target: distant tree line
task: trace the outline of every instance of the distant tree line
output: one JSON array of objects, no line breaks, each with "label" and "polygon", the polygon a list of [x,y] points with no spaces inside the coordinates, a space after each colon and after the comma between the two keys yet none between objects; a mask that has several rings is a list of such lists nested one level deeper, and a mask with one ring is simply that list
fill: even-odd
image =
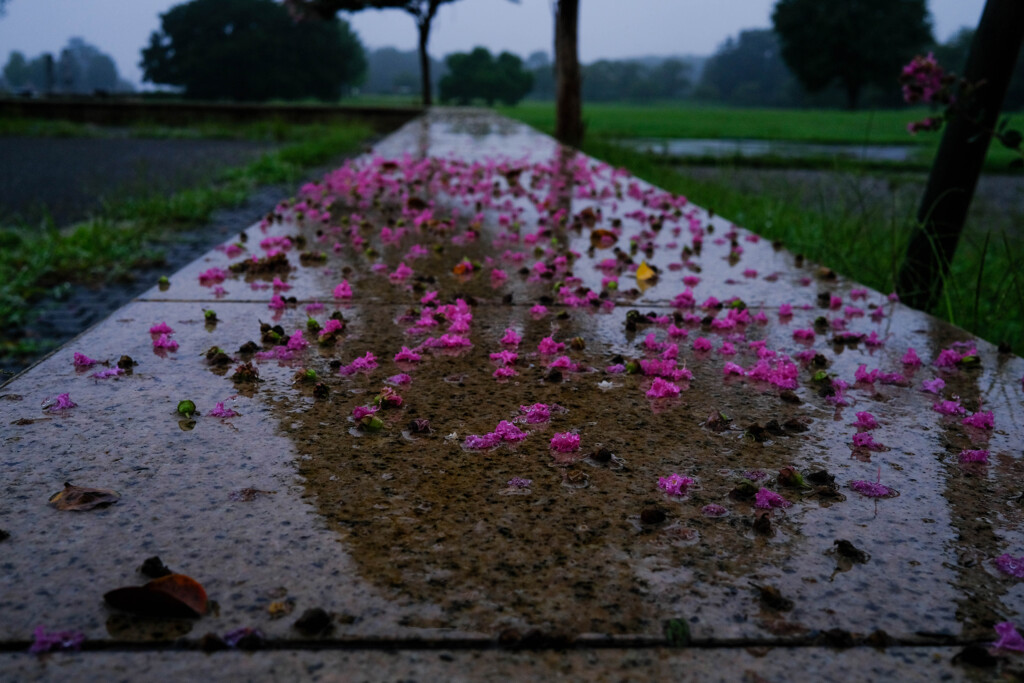
[{"label": "distant tree line", "polygon": [[116,65],[111,57],[78,37],[72,37],[56,59],[48,52],[29,59],[21,51],[11,51],[2,72],[4,89],[12,93],[29,92],[41,94],[105,94],[132,91],[134,86],[120,78]]},{"label": "distant tree line", "polygon": [[309,98],[334,101],[364,77],[366,64],[363,47],[347,23],[335,18],[314,22],[296,22],[283,5],[271,0],[192,0],[173,7],[161,15],[161,29],[153,33],[142,53],[143,80],[180,89],[185,97],[211,100],[224,99],[244,101],[289,100]]}]

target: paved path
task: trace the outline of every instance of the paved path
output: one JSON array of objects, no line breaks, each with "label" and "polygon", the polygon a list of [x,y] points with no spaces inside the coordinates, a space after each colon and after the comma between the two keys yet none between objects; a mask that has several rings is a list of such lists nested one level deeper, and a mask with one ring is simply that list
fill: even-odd
[{"label": "paved path", "polygon": [[[167,290],[153,289],[0,390],[3,478],[0,667],[6,678],[193,676],[215,679],[606,679],[647,680],[687,674],[709,680],[880,680],[984,679],[1024,674],[1017,654],[987,651],[997,623],[1021,621],[1024,587],[1011,573],[1022,549],[1022,360],[776,249],[722,219],[578,155],[561,152],[550,139],[488,113],[440,110],[387,138],[371,156],[332,175],[279,220],[251,227],[239,250],[215,250],[174,275]],[[139,567],[151,556],[201,583],[213,603],[197,618],[169,618],[167,600],[150,588],[103,595],[147,582]],[[46,503],[65,483],[118,491],[118,503],[95,511],[61,511]],[[84,634],[83,650],[40,657],[26,653],[38,627]],[[112,365],[124,354],[135,360],[131,376],[95,377],[112,366],[74,367],[75,351]],[[312,608],[323,610],[323,630],[299,617]],[[192,419],[175,412],[185,398],[199,407]],[[76,407],[45,406],[65,392]],[[157,610],[159,618],[135,616],[124,608]],[[322,336],[306,328],[310,315],[326,331]],[[218,418],[218,403],[240,414]]]}]

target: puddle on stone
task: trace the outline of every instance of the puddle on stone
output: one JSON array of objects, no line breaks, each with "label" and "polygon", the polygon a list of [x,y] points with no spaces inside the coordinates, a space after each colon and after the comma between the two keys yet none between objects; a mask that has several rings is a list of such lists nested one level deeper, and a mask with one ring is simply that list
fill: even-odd
[{"label": "puddle on stone", "polygon": [[[965,477],[947,456],[969,446],[971,435],[931,411],[931,397],[917,390],[921,379],[938,371],[922,367],[908,387],[859,387],[853,380],[859,366],[902,372],[899,359],[909,345],[930,360],[965,335],[866,291],[856,305],[884,312],[879,320],[833,311],[829,295],[851,303],[856,284],[814,269],[726,221],[574,156],[520,130],[440,117],[416,125],[381,149],[423,147],[422,169],[442,169],[450,157],[472,162],[500,149],[505,159],[467,172],[455,167],[415,182],[415,197],[352,208],[367,222],[337,230],[339,244],[359,235],[358,249],[318,241],[319,221],[275,223],[249,240],[300,232],[326,256],[303,268],[294,250],[287,252],[298,308],[284,309],[278,319],[285,331],[304,328],[306,301],[327,304],[320,321],[337,306],[330,295],[345,273],[355,293],[347,302],[345,335],[332,346],[301,352],[329,389],[329,398],[311,403],[289,384],[295,368],[263,361],[261,396],[278,392],[273,408],[299,456],[297,468],[324,521],[341,536],[361,576],[397,603],[439,608],[433,627],[495,633],[512,626],[576,633],[657,634],[664,619],[693,614],[704,636],[749,637],[837,628],[866,632],[880,628],[910,639],[919,631],[980,634],[982,625],[1024,609],[1020,596],[1000,605],[1010,585],[961,563],[950,548],[996,556],[1021,526],[1024,507],[974,533],[981,501],[1009,499],[1020,474],[1021,427],[1011,416],[1012,400],[986,396],[1006,434],[992,434],[990,477]],[[777,473],[788,466],[806,474],[826,468],[840,482],[869,479],[878,464],[899,464],[884,479],[901,497],[873,500],[811,486],[783,487]],[[536,403],[564,405],[515,446],[464,450],[466,436],[486,434]],[[982,345],[983,367],[947,373],[948,390],[977,403],[986,383],[1009,385],[1020,359],[997,371],[994,350]],[[399,370],[412,380],[396,387],[402,406],[381,412],[382,431],[364,435],[342,417],[370,401]],[[851,458],[851,413],[874,409],[883,423],[873,436],[889,450],[872,451],[870,465]],[[761,615],[758,598],[736,600],[752,583],[773,586],[795,603],[782,626]],[[628,363],[669,361],[668,373],[688,370],[693,378],[673,377],[679,396],[651,399],[652,377],[625,371]],[[839,537],[870,553],[872,561],[835,577],[836,561],[825,553]],[[814,320],[825,314],[885,345],[833,343],[831,331],[814,332]],[[551,437],[577,431],[582,462],[552,468]],[[508,327],[523,337],[510,373],[499,383],[493,361]],[[702,487],[670,505],[656,483],[673,472],[694,477]],[[426,305],[460,309],[468,331],[452,332],[456,315],[415,322]],[[813,355],[794,360],[808,349],[822,356],[829,375],[848,381],[846,389],[814,379]],[[420,218],[424,232],[385,243],[380,232]],[[363,374],[338,375],[338,370],[373,352],[380,366]],[[759,511],[754,494],[764,487],[793,506]],[[428,419],[434,431],[411,440],[404,428],[413,419]],[[667,510],[664,525],[643,525],[639,516],[654,505]],[[419,348],[423,358],[412,367],[392,360],[402,347]],[[621,230],[613,247],[589,239],[595,228]],[[600,446],[629,466],[616,468],[589,459]],[[333,178],[336,208],[351,189],[343,174]],[[748,498],[734,501],[728,494],[744,481],[755,488]],[[708,519],[701,510],[709,504],[724,506],[727,516]],[[807,431],[773,431],[770,422],[806,425]],[[547,337],[566,346],[552,355],[539,352]],[[790,371],[789,396],[769,380]],[[721,431],[707,427],[713,414],[733,420]],[[516,477],[533,481],[514,496],[507,483]],[[771,438],[748,438],[748,425],[759,425]],[[636,279],[642,263],[657,272],[649,281]],[[726,379],[731,361],[751,374]],[[563,353],[567,359],[556,377],[548,365]],[[539,224],[561,211],[567,226]],[[390,278],[405,261],[415,276]],[[809,343],[794,339],[794,330],[812,330]],[[426,255],[407,258],[415,243],[425,245]],[[446,223],[454,207],[461,212],[454,226]],[[420,301],[436,290],[436,304]],[[339,211],[328,224],[346,221]]]}]

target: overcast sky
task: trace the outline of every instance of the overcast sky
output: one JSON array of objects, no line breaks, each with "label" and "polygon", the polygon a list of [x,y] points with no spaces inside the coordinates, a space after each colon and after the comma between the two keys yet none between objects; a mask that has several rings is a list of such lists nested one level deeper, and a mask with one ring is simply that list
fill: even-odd
[{"label": "overcast sky", "polygon": [[[710,55],[727,38],[744,29],[769,27],[774,0],[580,0],[580,57],[585,63],[604,58],[679,54]],[[0,63],[5,63],[10,50],[20,50],[30,58],[47,51],[58,54],[72,36],[79,36],[113,57],[123,78],[140,83],[139,55],[151,32],[159,28],[159,14],[181,2],[177,0],[8,0],[6,16],[0,18]],[[431,36],[430,53],[436,57],[482,45],[494,52],[508,50],[524,57],[537,50],[551,52],[553,39],[552,0],[520,0],[517,5],[507,0],[463,0],[441,7]],[[390,46],[411,50],[417,44],[413,19],[399,10],[362,12],[349,18],[367,48]],[[985,0],[928,0],[937,38],[944,40],[962,25],[976,26]]]}]

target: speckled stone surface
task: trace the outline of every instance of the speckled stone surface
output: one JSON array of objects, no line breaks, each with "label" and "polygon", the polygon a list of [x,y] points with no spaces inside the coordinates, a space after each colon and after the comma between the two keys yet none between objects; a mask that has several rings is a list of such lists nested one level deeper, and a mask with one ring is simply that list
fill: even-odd
[{"label": "speckled stone surface", "polygon": [[[86,651],[42,660],[11,652],[0,660],[10,678],[50,678],[68,666],[126,679],[153,673],[325,679],[547,677],[649,679],[690,667],[702,678],[929,680],[1020,673],[1014,657],[1001,651],[992,670],[952,662],[963,647],[994,642],[996,622],[1021,622],[1022,581],[998,569],[996,557],[1022,555],[1023,360],[790,254],[696,207],[569,152],[527,128],[484,112],[440,110],[409,124],[366,156],[251,227],[244,242],[215,249],[0,389],[3,503],[0,507],[0,639],[8,651],[26,650],[36,627],[83,632]],[[215,605],[200,619],[144,619],[104,605],[107,590],[145,583],[139,565],[153,555],[202,584]],[[116,505],[84,512],[58,511],[46,503],[66,483],[118,491]],[[192,651],[206,633],[223,634],[257,628],[272,652],[201,654]],[[292,625],[310,607],[330,613],[333,627],[311,640]],[[130,374],[96,379],[124,354],[136,361]],[[352,414],[380,400],[378,432]],[[167,323],[177,350],[154,348],[156,324]],[[332,313],[345,323],[324,340],[307,322],[325,325]],[[550,405],[550,419],[532,422],[521,406]],[[675,474],[693,480],[676,494],[658,484]],[[663,649],[688,624],[690,650]],[[498,428],[515,438],[481,446],[477,438]],[[188,420],[175,411],[180,400],[194,400],[200,414]],[[60,411],[43,406],[63,392],[78,406]],[[578,450],[553,448],[564,433],[580,438]],[[281,252],[262,270],[238,264]],[[246,361],[258,370],[259,382],[239,381]],[[962,454],[984,450],[988,462],[962,462]],[[76,369],[76,351],[101,363]],[[216,418],[217,402],[240,414]],[[501,649],[518,645],[537,648],[533,655]],[[344,279],[353,296],[334,295]],[[923,363],[905,363],[912,347]]]}]

